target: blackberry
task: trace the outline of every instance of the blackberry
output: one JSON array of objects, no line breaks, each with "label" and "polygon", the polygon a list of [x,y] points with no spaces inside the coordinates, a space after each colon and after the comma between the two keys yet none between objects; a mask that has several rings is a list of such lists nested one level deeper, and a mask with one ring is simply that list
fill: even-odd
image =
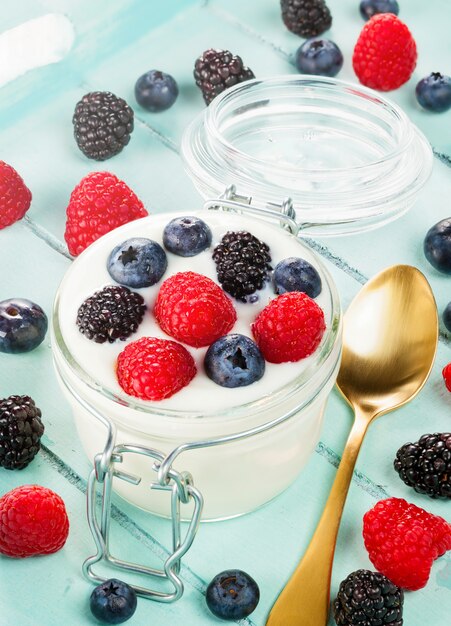
[{"label": "blackberry", "polygon": [[92,92],[87,94],[77,103],[73,117],[74,135],[78,146],[86,157],[99,161],[103,161],[121,152],[124,147],[128,144],[134,127],[134,112],[125,101],[110,92]]},{"label": "blackberry", "polygon": [[270,264],[271,258],[268,245],[258,239],[250,233],[245,231],[227,232],[214,250],[213,256],[216,266],[218,279],[223,289],[235,298],[243,302],[256,301],[257,297],[249,297],[256,291],[263,288],[265,284],[269,279],[272,268]]},{"label": "blackberry", "polygon": [[201,90],[205,101],[208,106],[213,98],[226,89],[238,83],[254,78],[254,73],[248,67],[244,66],[241,57],[233,54],[227,50],[207,49],[195,62],[194,77],[197,85]]},{"label": "blackberry", "polygon": [[402,616],[404,595],[402,590],[396,586],[387,578],[381,574],[366,570],[359,570],[350,574],[345,580],[341,582],[338,594],[333,604],[334,615],[337,626],[383,626],[387,624],[391,626],[402,626],[403,622]]},{"label": "blackberry", "polygon": [[5,399],[0,399],[0,466],[9,469],[24,469],[34,459],[40,448],[40,441],[44,430],[44,426],[41,420],[41,411],[35,404],[32,398],[28,396],[19,396],[13,395]]},{"label": "blackberry", "polygon": [[418,493],[425,494],[433,498],[451,499],[451,433],[424,434],[416,443],[407,443],[398,450],[394,463],[394,468],[406,485],[414,488]]},{"label": "blackberry", "polygon": [[322,33],[330,28],[332,23],[332,16],[324,0],[281,0],[282,19],[289,30],[298,35],[307,38],[314,37]]},{"label": "blackberry", "polygon": [[107,341],[111,343],[119,339],[124,340],[136,331],[143,318],[146,308],[143,297],[139,294],[131,291],[127,288],[122,286],[106,286],[85,300],[78,310],[76,322],[81,333],[97,343],[103,343]]}]

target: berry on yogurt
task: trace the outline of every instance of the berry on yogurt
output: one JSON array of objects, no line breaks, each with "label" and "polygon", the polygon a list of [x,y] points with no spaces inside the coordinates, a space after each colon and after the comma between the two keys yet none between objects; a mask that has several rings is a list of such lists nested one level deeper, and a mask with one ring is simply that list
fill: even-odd
[{"label": "berry on yogurt", "polygon": [[266,360],[272,363],[295,362],[307,357],[313,353],[319,345],[325,330],[324,312],[306,293],[294,291],[283,294],[274,299],[260,312],[252,325],[252,331],[256,341]]},{"label": "berry on yogurt", "polygon": [[46,314],[40,306],[30,300],[19,298],[12,298],[0,302],[0,352],[9,353],[24,353],[32,350],[41,344],[45,337],[48,326],[48,322]]},{"label": "berry on yogurt", "polygon": [[208,346],[217,339],[231,330],[237,319],[237,315],[231,301],[214,281],[207,277],[194,272],[189,271],[176,273],[164,281],[159,291],[154,310],[155,316],[162,330],[175,339],[194,347]]},{"label": "berry on yogurt", "polygon": [[249,337],[239,334],[230,334],[220,338],[210,345],[205,355],[204,364],[206,375],[217,384],[223,387],[235,388],[249,385],[261,379],[265,371],[265,361],[258,346]]},{"label": "berry on yogurt", "polygon": [[177,99],[179,93],[177,84],[174,78],[168,74],[158,70],[150,70],[141,76],[137,81],[135,85],[135,97],[139,105],[148,111],[154,113],[161,112],[171,107]]},{"label": "berry on yogurt", "polygon": [[300,73],[312,75],[318,75],[330,77],[336,76],[342,68],[344,59],[341,51],[335,43],[327,39],[316,38],[308,40],[301,45],[298,49],[295,56],[295,64]]},{"label": "berry on yogurt", "polygon": [[168,223],[164,229],[163,234],[163,243],[165,248],[172,253],[182,257],[190,257],[195,256],[210,247],[212,240],[212,233],[209,226],[201,219],[195,216],[184,216],[175,218]]},{"label": "berry on yogurt", "polygon": [[196,374],[196,368],[193,358],[184,346],[173,341],[152,337],[144,337],[128,344],[120,354],[117,360],[117,375],[118,381],[123,390],[130,395],[146,400],[160,400],[170,397],[188,384]]},{"label": "berry on yogurt", "polygon": [[321,293],[322,287],[321,279],[316,269],[308,262],[302,258],[290,257],[279,262],[276,266],[273,275],[273,280],[275,293],[280,294],[293,291],[305,292],[310,298],[315,298]]},{"label": "berry on yogurt", "polygon": [[126,240],[114,248],[110,254],[107,261],[107,268],[110,275],[116,282],[127,287],[134,288],[142,288],[152,286],[160,280],[166,271],[168,263],[166,254],[162,247],[155,241],[145,238],[136,237]]}]

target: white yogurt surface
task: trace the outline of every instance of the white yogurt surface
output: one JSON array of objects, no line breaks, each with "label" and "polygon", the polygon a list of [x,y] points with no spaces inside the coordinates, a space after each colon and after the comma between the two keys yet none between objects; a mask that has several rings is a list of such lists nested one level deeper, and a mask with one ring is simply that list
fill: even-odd
[{"label": "white yogurt surface", "polygon": [[[325,313],[326,326],[330,327],[332,313],[330,295],[322,273],[312,252],[286,231],[269,223],[227,212],[202,210],[195,212],[182,212],[153,215],[128,224],[108,234],[92,245],[74,262],[61,285],[59,310],[60,326],[64,340],[73,357],[84,370],[101,385],[117,395],[130,398],[123,391],[117,381],[115,372],[117,357],[127,344],[141,337],[148,336],[173,339],[161,330],[153,314],[153,308],[161,283],[173,274],[183,271],[193,271],[207,276],[217,282],[216,266],[212,258],[213,249],[228,230],[247,230],[269,245],[273,268],[279,261],[291,256],[304,258],[317,268],[323,281],[323,290],[315,300]],[[209,226],[214,234],[211,248],[193,257],[186,258],[175,255],[167,251],[168,267],[160,282],[148,288],[134,290],[142,295],[148,308],[138,331],[123,342],[98,344],[84,336],[76,325],[77,310],[84,300],[106,285],[116,284],[107,272],[107,259],[112,249],[127,239],[134,237],[146,237],[162,244],[163,229],[172,218],[184,215],[199,215]],[[212,412],[229,408],[260,399],[271,394],[299,375],[316,359],[316,353],[298,362],[278,364],[266,363],[265,375],[258,381],[245,387],[231,389],[218,386],[206,376],[203,366],[203,360],[208,347],[196,348],[185,346],[195,359],[197,374],[189,385],[169,398],[161,401],[147,403],[165,409]],[[245,304],[232,299],[238,318],[230,333],[241,333],[252,338],[251,325],[258,314],[275,296],[271,282],[259,293],[259,301],[253,304]]]}]

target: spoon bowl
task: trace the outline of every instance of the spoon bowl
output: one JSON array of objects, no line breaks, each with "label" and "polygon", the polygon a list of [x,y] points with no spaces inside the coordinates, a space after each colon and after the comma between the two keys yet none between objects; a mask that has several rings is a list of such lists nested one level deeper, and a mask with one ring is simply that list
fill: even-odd
[{"label": "spoon bowl", "polygon": [[344,315],[342,362],[336,384],[355,412],[355,419],[344,450],[337,474],[320,520],[304,556],[274,605],[266,622],[267,626],[327,626],[330,601],[330,584],[336,540],[343,510],[359,451],[369,424],[377,417],[401,406],[414,398],[426,382],[433,365],[438,339],[438,320],[435,300],[428,282],[418,269],[405,265],[397,265],[387,269],[365,284]]},{"label": "spoon bowl", "polygon": [[370,281],[365,286],[353,300],[344,317],[342,362],[336,384],[351,406],[369,409],[374,413],[373,418],[401,406],[413,398],[420,390],[428,378],[434,359],[438,335],[438,326],[436,306],[430,287],[422,273],[416,268],[405,265],[397,265],[383,271]]}]

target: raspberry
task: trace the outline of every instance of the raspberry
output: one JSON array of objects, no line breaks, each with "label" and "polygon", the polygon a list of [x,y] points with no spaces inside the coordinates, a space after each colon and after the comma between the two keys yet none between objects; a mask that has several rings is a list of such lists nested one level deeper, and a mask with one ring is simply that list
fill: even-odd
[{"label": "raspberry", "polygon": [[117,375],[118,381],[123,390],[130,395],[147,400],[161,400],[171,396],[184,387],[193,379],[196,373],[196,367],[193,359],[189,352],[181,345],[173,341],[150,337],[144,337],[127,345],[125,349],[119,354],[117,362]]},{"label": "raspberry", "polygon": [[385,575],[398,587],[410,590],[416,590],[424,587],[428,580],[433,561],[451,549],[451,525],[442,518],[431,514],[422,509],[400,498],[390,498],[379,502],[365,514],[363,521],[363,538],[371,561],[378,571]]},{"label": "raspberry", "polygon": [[237,318],[235,310],[231,302],[219,286],[208,277],[189,271],[175,274],[162,283],[155,305],[154,312],[158,322],[163,331],[178,340],[194,347],[208,346],[231,330]]},{"label": "raspberry", "polygon": [[64,236],[71,255],[76,256],[103,235],[124,224],[148,215],[142,203],[132,190],[125,183],[109,172],[93,172],[84,177],[72,192],[67,210],[66,230]]},{"label": "raspberry", "polygon": [[417,52],[415,41],[406,25],[393,14],[386,13],[374,15],[364,26],[354,49],[353,58],[353,67],[356,74],[362,84],[378,90],[385,91],[396,89],[409,80],[416,66]]},{"label": "raspberry", "polygon": [[30,206],[32,196],[30,191],[26,186],[23,180],[14,168],[0,160],[0,230],[23,218]]},{"label": "raspberry", "polygon": [[451,363],[449,363],[443,368],[442,373],[442,374],[447,390],[451,392]]},{"label": "raspberry", "polygon": [[308,356],[314,352],[319,345],[325,329],[324,313],[320,307],[306,294],[302,292],[287,292],[271,301],[259,314],[252,325],[252,331],[259,347],[267,361],[274,363],[297,361]]},{"label": "raspberry", "polygon": [[64,503],[60,496],[48,488],[37,485],[25,485],[16,488],[4,495],[0,500],[0,553],[8,556],[21,558],[30,556],[50,554],[55,552],[62,548],[66,541],[69,530],[69,522]]}]

